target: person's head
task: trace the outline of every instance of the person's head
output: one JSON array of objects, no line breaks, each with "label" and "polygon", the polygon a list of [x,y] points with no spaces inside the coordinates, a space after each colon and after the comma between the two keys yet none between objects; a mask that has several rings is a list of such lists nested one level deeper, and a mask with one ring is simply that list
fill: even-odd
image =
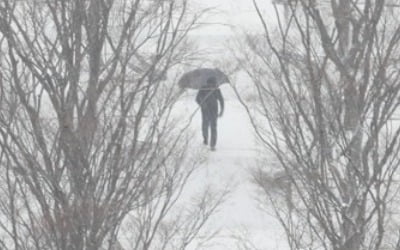
[{"label": "person's head", "polygon": [[211,87],[213,88],[217,87],[217,81],[215,77],[209,77],[207,80],[207,87]]}]

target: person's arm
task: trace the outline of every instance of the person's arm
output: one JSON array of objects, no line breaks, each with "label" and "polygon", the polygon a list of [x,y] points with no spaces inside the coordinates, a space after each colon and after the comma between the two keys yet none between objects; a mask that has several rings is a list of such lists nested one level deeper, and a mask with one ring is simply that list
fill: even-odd
[{"label": "person's arm", "polygon": [[201,104],[201,90],[199,90],[196,97],[196,101],[200,106]]},{"label": "person's arm", "polygon": [[224,112],[224,100],[221,92],[220,89],[217,89],[216,92],[217,98],[220,104],[221,109],[219,115],[220,116],[222,116]]}]

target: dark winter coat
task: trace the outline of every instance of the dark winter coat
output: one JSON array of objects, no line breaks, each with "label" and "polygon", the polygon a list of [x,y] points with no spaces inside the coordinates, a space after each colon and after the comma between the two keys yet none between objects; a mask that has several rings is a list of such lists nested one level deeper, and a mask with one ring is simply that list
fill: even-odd
[{"label": "dark winter coat", "polygon": [[207,116],[211,118],[216,118],[218,115],[218,103],[219,101],[221,107],[220,112],[219,114],[222,115],[224,110],[224,100],[222,96],[221,92],[219,88],[215,88],[217,89],[200,89],[196,97],[196,101],[201,107],[203,113]]}]

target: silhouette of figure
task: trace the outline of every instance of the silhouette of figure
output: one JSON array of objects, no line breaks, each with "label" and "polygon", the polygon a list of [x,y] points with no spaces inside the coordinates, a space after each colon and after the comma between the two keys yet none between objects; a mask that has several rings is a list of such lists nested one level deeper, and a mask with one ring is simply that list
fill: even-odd
[{"label": "silhouette of figure", "polygon": [[[208,132],[211,127],[211,137],[210,146],[212,151],[214,151],[216,146],[217,138],[217,122],[218,116],[222,117],[224,110],[224,100],[220,90],[217,85],[216,77],[210,77],[207,81],[205,88],[199,90],[196,98],[196,102],[200,105],[201,109],[202,117],[202,133],[205,145],[208,145]],[[221,109],[218,115],[218,100],[221,107]]]}]

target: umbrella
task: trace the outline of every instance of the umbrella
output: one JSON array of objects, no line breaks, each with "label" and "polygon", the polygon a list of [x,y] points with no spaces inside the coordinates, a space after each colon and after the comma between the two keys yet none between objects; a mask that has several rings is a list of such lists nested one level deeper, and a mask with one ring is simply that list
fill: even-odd
[{"label": "umbrella", "polygon": [[187,88],[200,89],[206,86],[207,81],[210,77],[214,77],[217,81],[217,86],[218,86],[224,83],[230,83],[229,79],[226,74],[224,74],[221,70],[214,68],[216,69],[208,68],[201,68],[188,72],[184,74],[183,75],[178,82],[178,85],[182,88]]}]

